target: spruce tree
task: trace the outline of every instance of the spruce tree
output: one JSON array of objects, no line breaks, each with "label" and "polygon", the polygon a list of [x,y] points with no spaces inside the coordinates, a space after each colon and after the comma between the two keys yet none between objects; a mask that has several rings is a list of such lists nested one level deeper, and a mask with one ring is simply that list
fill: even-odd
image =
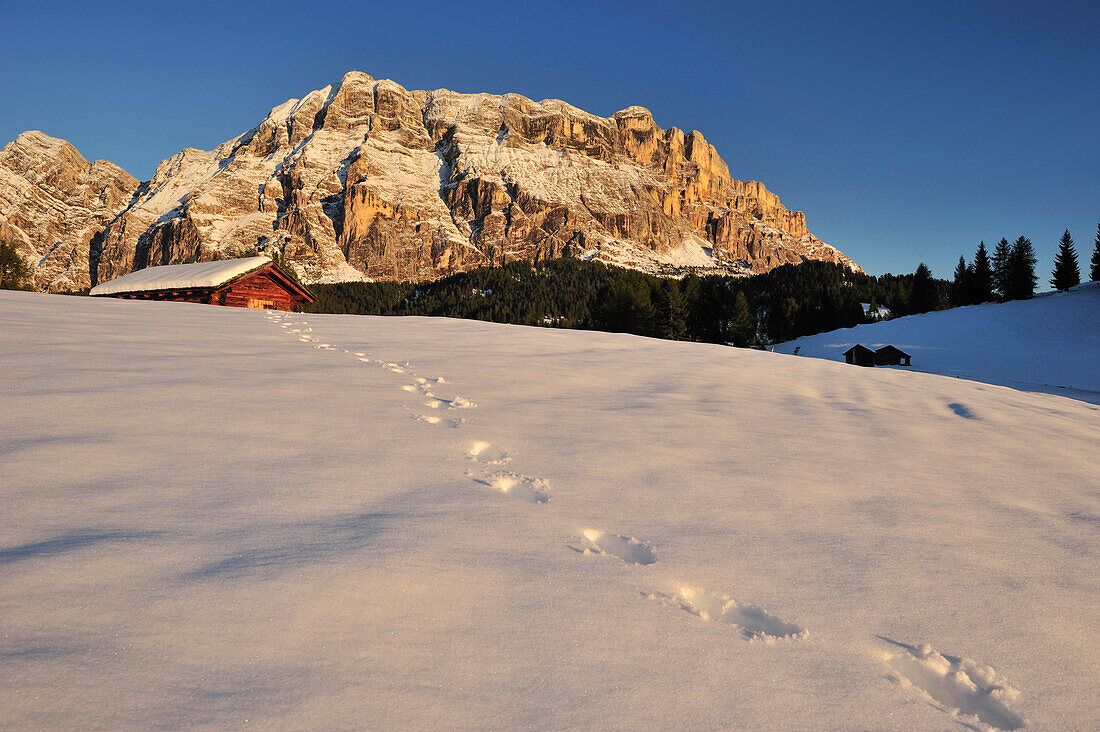
[{"label": "spruce tree", "polygon": [[1100,281],[1100,224],[1098,224],[1094,250],[1091,258],[1090,277],[1090,281]]},{"label": "spruce tree", "polygon": [[755,333],[755,322],[749,307],[747,299],[742,291],[738,291],[733,307],[730,324],[730,333],[732,343],[737,346],[745,346],[752,345]]},{"label": "spruce tree", "polygon": [[910,310],[914,313],[923,313],[938,309],[939,303],[939,295],[935,284],[932,279],[932,274],[927,265],[922,262],[914,273],[912,287],[910,294]]},{"label": "spruce tree", "polygon": [[994,275],[988,253],[982,240],[974,257],[972,279],[972,292],[971,303],[976,304],[992,301],[993,297]]},{"label": "spruce tree", "polygon": [[954,275],[951,292],[951,300],[952,306],[956,307],[971,304],[971,278],[972,273],[971,268],[967,264],[964,256],[960,256]]},{"label": "spruce tree", "polygon": [[1001,299],[1009,299],[1008,294],[1008,281],[1009,261],[1011,254],[1011,248],[1006,238],[1002,238],[995,248],[992,264],[993,270],[993,282],[994,288]]},{"label": "spruce tree", "polygon": [[1077,256],[1071,235],[1067,228],[1061,238],[1058,252],[1055,259],[1055,263],[1050,283],[1057,291],[1065,291],[1081,283]]},{"label": "spruce tree", "polygon": [[628,281],[618,279],[610,281],[598,297],[599,307],[593,318],[595,328],[612,332],[626,332],[641,335],[655,335],[655,327],[656,313],[650,297],[648,287],[639,287]]},{"label": "spruce tree", "polygon": [[667,279],[662,282],[655,295],[657,336],[661,338],[673,340],[684,340],[686,336],[686,312],[677,281]]},{"label": "spruce tree", "polygon": [[1013,245],[1009,256],[1007,269],[1006,298],[1010,300],[1021,299],[1029,299],[1034,296],[1034,291],[1038,281],[1035,271],[1037,261],[1031,240],[1021,235]]}]

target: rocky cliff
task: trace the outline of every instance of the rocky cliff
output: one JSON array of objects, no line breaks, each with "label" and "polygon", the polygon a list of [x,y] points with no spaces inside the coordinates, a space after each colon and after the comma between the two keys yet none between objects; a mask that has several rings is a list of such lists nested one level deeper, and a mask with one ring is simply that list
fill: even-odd
[{"label": "rocky cliff", "polygon": [[519,95],[461,94],[445,90],[410,91],[393,82],[351,71],[341,82],[275,107],[257,127],[209,152],[189,148],[162,162],[151,180],[140,185],[117,166],[100,161],[89,165],[68,143],[34,132],[23,134],[0,153],[0,240],[12,242],[37,265],[36,283],[44,289],[61,290],[107,280],[145,266],[213,259],[230,252],[281,250],[308,281],[429,279],[480,266],[567,256],[590,258],[647,270],[677,274],[693,269],[733,272],[762,272],[782,264],[814,259],[859,266],[808,232],[803,213],[788,210],[761,183],[733,180],[725,163],[700,133],[658,128],[647,109],[631,107],[604,119],[557,100],[533,101]]},{"label": "rocky cliff", "polygon": [[0,243],[11,243],[34,268],[35,285],[41,289],[53,291],[73,290],[88,286],[95,263],[89,261],[89,253],[98,247],[96,240],[131,202],[140,183],[118,166],[106,161],[88,162],[67,142],[36,132],[25,132],[0,151]]}]

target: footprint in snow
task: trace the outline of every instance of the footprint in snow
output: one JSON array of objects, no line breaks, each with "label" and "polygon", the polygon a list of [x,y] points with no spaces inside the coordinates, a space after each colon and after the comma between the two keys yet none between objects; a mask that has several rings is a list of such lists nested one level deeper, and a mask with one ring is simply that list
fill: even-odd
[{"label": "footprint in snow", "polygon": [[432,409],[451,409],[472,408],[477,407],[475,403],[460,396],[457,396],[453,399],[449,400],[438,397],[429,392],[423,395],[428,398],[424,405]]},{"label": "footprint in snow", "polygon": [[770,644],[781,639],[800,639],[808,636],[808,632],[796,624],[783,621],[755,605],[740,603],[728,596],[692,587],[682,587],[674,598],[663,595],[649,595],[654,599],[665,600],[704,620],[726,623],[739,628],[743,636],[750,640],[761,640]]},{"label": "footprint in snow", "polygon": [[507,463],[511,460],[510,455],[502,449],[494,446],[487,442],[482,441],[478,441],[473,443],[467,451],[467,457],[470,459],[486,465],[495,465]]},{"label": "footprint in snow", "polygon": [[593,529],[587,529],[582,532],[584,537],[590,545],[583,549],[574,549],[581,553],[613,556],[631,564],[642,565],[650,565],[657,561],[656,554],[650,545],[638,539]]},{"label": "footprint in snow", "polygon": [[527,476],[511,472],[498,472],[482,478],[475,478],[476,482],[490,487],[512,497],[531,503],[541,504],[549,501],[550,495],[548,483],[544,479]]},{"label": "footprint in snow", "polygon": [[431,386],[425,379],[417,378],[415,384],[404,385],[400,388],[407,392],[420,392],[427,395],[430,390]]},{"label": "footprint in snow", "polygon": [[458,428],[468,420],[461,418],[447,418],[435,415],[429,415],[417,414],[411,416],[414,420],[444,427]]},{"label": "footprint in snow", "polygon": [[938,706],[952,715],[968,715],[989,726],[1001,730],[1018,730],[1026,724],[1024,718],[1006,705],[1019,697],[1019,692],[1006,684],[993,669],[972,660],[942,655],[926,644],[914,646],[883,638],[887,641],[904,649],[901,653],[886,656],[885,662],[893,673],[890,678],[906,687],[910,687],[922,692]]}]

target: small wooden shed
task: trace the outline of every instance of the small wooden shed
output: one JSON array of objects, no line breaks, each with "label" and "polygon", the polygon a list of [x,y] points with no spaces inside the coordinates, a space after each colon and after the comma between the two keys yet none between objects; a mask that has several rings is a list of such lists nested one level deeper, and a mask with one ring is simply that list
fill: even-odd
[{"label": "small wooden shed", "polygon": [[261,256],[247,258],[198,263],[149,267],[98,285],[89,292],[93,296],[106,296],[130,299],[183,301],[236,307],[295,311],[302,302],[311,303],[316,300],[311,292],[267,257]]},{"label": "small wooden shed", "polygon": [[873,367],[876,363],[875,352],[868,348],[859,344],[857,344],[844,353],[845,359],[847,363],[861,366]]},{"label": "small wooden shed", "polygon": [[911,356],[892,345],[887,345],[880,348],[875,351],[875,365],[899,365],[910,366]]}]

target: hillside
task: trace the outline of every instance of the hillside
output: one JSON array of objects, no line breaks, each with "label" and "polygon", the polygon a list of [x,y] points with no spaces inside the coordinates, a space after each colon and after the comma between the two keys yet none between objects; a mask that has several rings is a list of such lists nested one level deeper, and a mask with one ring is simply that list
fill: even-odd
[{"label": "hillside", "polygon": [[393,82],[350,71],[338,82],[275,106],[255,127],[209,151],[187,148],[160,163],[151,179],[141,183],[104,160],[89,164],[69,143],[36,131],[24,132],[0,151],[0,242],[13,244],[36,269],[35,285],[50,292],[84,288],[151,265],[203,261],[254,249],[283,252],[307,282],[427,280],[483,266],[566,257],[603,261],[641,270],[674,274],[702,271],[742,274],[809,260],[837,262],[858,271],[858,265],[808,231],[803,213],[787,209],[761,182],[735,180],[716,149],[699,132],[659,127],[648,110],[633,105],[605,119],[558,100],[533,101],[517,94],[467,94],[445,90],[409,90]]},{"label": "hillside", "polygon": [[1033,299],[955,308],[808,336],[775,346],[776,352],[793,353],[797,347],[798,355],[844,362],[843,353],[856,343],[875,348],[891,343],[912,355],[912,370],[958,377],[1025,390],[1058,394],[1100,405],[1100,285],[1091,282],[1066,293],[1046,293]]},{"label": "hillside", "polygon": [[1091,691],[1100,672],[1094,641],[1098,624],[1100,415],[1080,402],[925,374],[878,370],[727,347],[446,319],[283,314],[192,305],[0,292],[6,335],[0,354],[0,451],[3,461],[0,567],[4,575],[0,721],[14,728],[238,728],[590,728],[905,729],[1096,729],[1100,719]]}]

